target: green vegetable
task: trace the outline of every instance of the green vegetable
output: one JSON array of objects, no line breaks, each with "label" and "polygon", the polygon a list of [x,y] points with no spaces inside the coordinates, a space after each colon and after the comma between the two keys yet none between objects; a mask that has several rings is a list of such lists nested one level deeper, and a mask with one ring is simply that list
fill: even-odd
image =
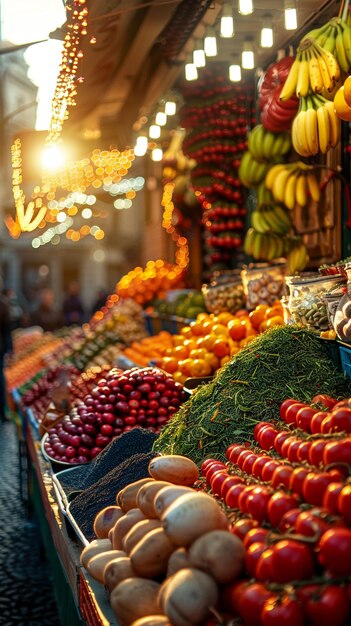
[{"label": "green vegetable", "polygon": [[347,379],[336,367],[331,360],[326,348],[317,336],[308,330],[295,326],[275,327],[259,336],[245,347],[219,371],[213,381],[199,387],[197,392],[186,401],[172,419],[162,430],[154,445],[154,450],[166,454],[183,454],[200,464],[204,458],[211,456],[225,459],[226,448],[233,442],[239,443],[253,440],[253,427],[259,421],[268,421],[279,418],[279,406],[286,398],[291,397],[308,402],[319,392],[340,398],[351,396],[351,380]]}]

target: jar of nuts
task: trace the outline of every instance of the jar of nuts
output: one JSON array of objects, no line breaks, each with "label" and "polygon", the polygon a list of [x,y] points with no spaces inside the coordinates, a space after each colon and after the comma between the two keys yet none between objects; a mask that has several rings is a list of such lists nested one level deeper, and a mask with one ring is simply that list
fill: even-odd
[{"label": "jar of nuts", "polygon": [[233,314],[245,307],[245,297],[244,290],[240,275],[231,277],[227,276],[220,277],[208,284],[203,285],[202,290],[205,304],[208,311],[217,315],[222,312],[229,312]]},{"label": "jar of nuts", "polygon": [[275,301],[280,299],[283,293],[284,283],[284,277],[286,269],[286,263],[267,264],[263,263],[261,264],[251,264],[243,269],[241,273],[246,297],[246,308],[251,311],[259,304],[265,304],[271,307]]},{"label": "jar of nuts", "polygon": [[305,327],[317,333],[327,330],[330,328],[326,301],[324,295],[345,284],[346,280],[342,275],[336,275],[322,276],[316,273],[306,273],[298,276],[290,276],[285,279],[290,291],[289,304],[290,312],[295,323]]}]

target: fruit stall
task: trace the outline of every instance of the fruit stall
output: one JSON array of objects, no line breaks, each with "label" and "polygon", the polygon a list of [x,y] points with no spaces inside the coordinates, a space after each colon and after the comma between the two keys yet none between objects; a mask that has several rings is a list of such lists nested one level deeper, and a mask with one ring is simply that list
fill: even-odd
[{"label": "fruit stall", "polygon": [[[242,85],[229,80],[215,62],[195,82],[179,83],[183,102],[179,118],[180,130],[171,136],[162,164],[162,225],[174,243],[175,262],[153,259],[123,275],[103,306],[83,325],[45,334],[37,328],[15,331],[14,351],[5,368],[9,410],[19,429],[22,493],[36,511],[53,573],[61,623],[73,626],[212,626],[229,624],[247,626],[347,626],[351,620],[351,302],[350,188],[347,156],[351,115],[351,18],[346,1],[341,3],[338,14],[307,21],[299,40],[291,42],[294,54],[282,56],[263,69],[259,79]],[[192,275],[194,263],[201,267],[201,281]]]}]

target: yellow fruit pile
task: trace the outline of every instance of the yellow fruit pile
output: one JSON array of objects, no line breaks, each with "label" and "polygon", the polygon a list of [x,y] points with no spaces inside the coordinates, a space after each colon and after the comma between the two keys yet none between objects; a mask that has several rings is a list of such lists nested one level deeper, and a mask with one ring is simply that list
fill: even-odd
[{"label": "yellow fruit pile", "polygon": [[126,298],[132,298],[138,303],[142,305],[150,301],[156,297],[164,297],[167,290],[182,287],[182,283],[184,275],[184,270],[180,266],[167,263],[162,260],[148,261],[145,268],[137,267],[121,278],[116,287],[116,291],[119,296]]}]

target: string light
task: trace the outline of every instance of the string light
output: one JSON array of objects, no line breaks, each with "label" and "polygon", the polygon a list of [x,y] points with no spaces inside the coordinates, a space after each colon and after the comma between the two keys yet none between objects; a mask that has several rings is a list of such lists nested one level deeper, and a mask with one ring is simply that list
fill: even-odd
[{"label": "string light", "polygon": [[172,100],[167,100],[165,104],[165,113],[167,116],[171,116],[175,115],[176,111],[176,102]]},{"label": "string light", "polygon": [[286,30],[295,30],[297,27],[297,13],[296,4],[295,0],[284,0],[284,22]]},{"label": "string light", "polygon": [[248,15],[252,13],[253,13],[253,1],[251,0],[239,0],[238,5],[238,12],[242,15]]},{"label": "string light", "polygon": [[159,125],[155,124],[154,124],[150,126],[149,131],[149,137],[155,139],[159,138],[161,134],[161,129]]},{"label": "string light", "polygon": [[156,125],[161,126],[165,126],[167,122],[167,116],[165,112],[164,112],[161,111],[156,114],[155,121]]},{"label": "string light", "polygon": [[254,54],[252,46],[252,42],[248,40],[247,39],[244,43],[242,54],[242,68],[245,69],[253,69],[254,67]]},{"label": "string light", "polygon": [[231,5],[225,3],[221,17],[220,24],[220,33],[221,37],[225,38],[229,38],[233,37],[234,33],[234,22]]},{"label": "string light", "polygon": [[162,227],[165,229],[167,233],[171,235],[176,244],[177,248],[175,255],[176,261],[176,267],[183,271],[189,265],[189,248],[187,239],[176,232],[172,223],[174,208],[174,204],[172,200],[173,191],[175,186],[173,182],[167,182],[164,187],[161,204],[164,208],[162,220]]},{"label": "string light", "polygon": [[236,64],[233,64],[229,66],[229,79],[234,82],[240,82],[241,80],[241,69],[240,65]]},{"label": "string light", "polygon": [[204,49],[206,56],[211,57],[213,57],[217,56],[217,44],[216,35],[214,29],[211,27],[209,27],[206,34],[204,41]]},{"label": "string light", "polygon": [[151,151],[151,159],[156,162],[161,161],[163,156],[163,152],[161,148],[156,148]]},{"label": "string light", "polygon": [[187,63],[186,65],[185,63],[185,77],[187,81],[197,80],[198,76],[197,68],[195,64],[191,63]]},{"label": "string light", "polygon": [[263,16],[263,25],[261,31],[261,47],[268,48],[272,47],[273,45],[273,40],[272,17],[269,15],[265,15],[267,16]]}]

